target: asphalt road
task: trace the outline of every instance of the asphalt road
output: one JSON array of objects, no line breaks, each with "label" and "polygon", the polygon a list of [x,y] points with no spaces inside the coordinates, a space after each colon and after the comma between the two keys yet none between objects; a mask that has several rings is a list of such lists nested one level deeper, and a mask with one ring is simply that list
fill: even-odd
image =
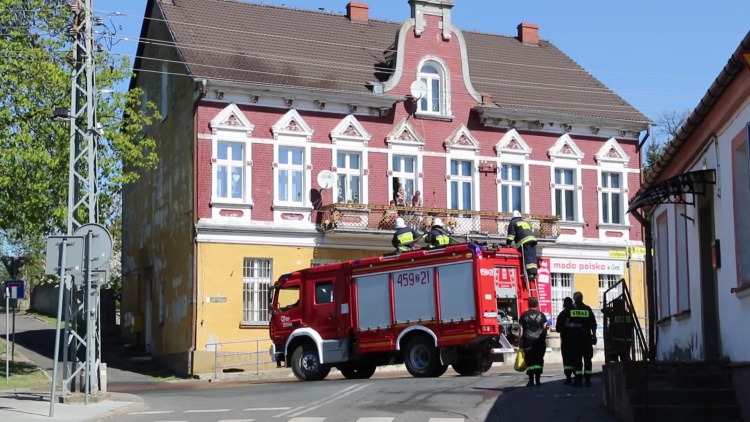
[{"label": "asphalt road", "polygon": [[[460,377],[450,371],[441,378],[415,379],[407,374],[393,373],[376,374],[376,378],[365,380],[330,379],[320,382],[283,382],[240,386],[203,383],[199,386],[178,388],[171,390],[129,391],[142,396],[148,409],[112,420],[119,422],[230,422],[252,421],[291,422],[452,422],[498,420],[491,414],[497,410],[496,403],[501,396],[524,385],[527,380],[524,375],[512,372],[491,372],[479,377]],[[561,377],[560,371],[547,371],[545,382]]]}]

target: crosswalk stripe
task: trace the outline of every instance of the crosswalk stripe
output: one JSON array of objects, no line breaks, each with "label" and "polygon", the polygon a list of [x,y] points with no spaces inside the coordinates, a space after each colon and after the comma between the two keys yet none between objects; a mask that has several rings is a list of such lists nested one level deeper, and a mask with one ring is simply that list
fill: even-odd
[{"label": "crosswalk stripe", "polygon": [[357,422],[391,422],[395,419],[392,417],[362,417],[357,420]]},{"label": "crosswalk stripe", "polygon": [[233,409],[206,409],[202,410],[188,410],[184,412],[186,413],[215,413],[228,412],[232,410]]},{"label": "crosswalk stripe", "polygon": [[429,422],[465,422],[465,418],[431,418],[430,417]]},{"label": "crosswalk stripe", "polygon": [[269,411],[284,410],[288,410],[293,408],[291,407],[261,407],[259,408],[247,408],[243,410],[246,411]]},{"label": "crosswalk stripe", "polygon": [[294,417],[296,418],[289,419],[289,421],[287,422],[325,422],[327,418],[311,417]]},{"label": "crosswalk stripe", "polygon": [[232,419],[230,420],[221,420],[217,422],[252,422],[255,420],[253,419]]},{"label": "crosswalk stripe", "polygon": [[169,410],[165,411],[148,411],[134,412],[130,414],[132,415],[151,415],[166,414],[173,413],[173,411],[172,410]]}]

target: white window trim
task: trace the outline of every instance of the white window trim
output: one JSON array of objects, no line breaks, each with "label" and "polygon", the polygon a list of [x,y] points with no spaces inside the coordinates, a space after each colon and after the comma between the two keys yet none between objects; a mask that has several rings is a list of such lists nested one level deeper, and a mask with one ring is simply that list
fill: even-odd
[{"label": "white window trim", "polygon": [[[366,191],[368,182],[365,169],[367,168],[367,152],[365,148],[358,149],[354,148],[332,148],[332,161],[335,175],[333,196],[332,200],[335,204],[338,200],[339,180],[338,175],[356,176],[360,177],[360,194],[359,205],[368,204],[368,196]],[[360,156],[359,170],[353,170],[349,168],[343,168],[338,167],[338,153],[355,153]],[[349,157],[347,157],[347,162],[349,161]]]},{"label": "white window trim", "polygon": [[[632,226],[629,223],[629,217],[626,213],[628,188],[627,187],[627,173],[623,172],[623,169],[609,168],[597,168],[598,217],[598,224],[599,228],[610,229],[628,229]],[[611,217],[609,223],[604,223],[603,206],[603,193],[619,193],[621,196],[620,210],[622,223],[611,223]],[[602,187],[602,177],[603,173],[618,174],[620,177],[620,189],[606,188]],[[610,200],[610,216],[611,214],[611,198]]]},{"label": "white window trim", "polygon": [[[521,212],[528,214],[530,209],[529,206],[529,188],[528,171],[529,167],[527,162],[521,160],[517,161],[506,161],[498,162],[497,191],[498,189],[498,211],[502,213],[502,205],[503,201],[502,190],[502,186],[520,186],[522,190],[522,198],[521,200],[522,208]],[[502,179],[502,165],[516,165],[521,167],[521,181],[506,181]],[[513,210],[508,211],[512,212]]]},{"label": "white window trim", "polygon": [[[388,199],[388,204],[393,199],[396,193],[393,189],[393,178],[402,174],[407,175],[404,172],[396,173],[393,167],[393,156],[407,156],[415,158],[415,170],[414,174],[415,180],[415,191],[419,191],[423,192],[423,174],[422,170],[423,162],[423,154],[420,149],[413,147],[396,147],[393,149],[388,149],[388,190],[389,194]],[[411,198],[404,198],[407,202],[411,202]]]},{"label": "white window trim", "polygon": [[[369,150],[368,146],[371,136],[365,129],[363,125],[357,120],[355,116],[350,114],[343,119],[330,133],[333,146],[331,150],[332,156],[332,170],[336,175],[332,200],[337,203],[338,181],[338,175],[337,160],[338,152],[355,152],[360,154],[360,169],[359,174],[361,183],[360,190],[360,204],[369,204]],[[356,133],[349,130],[350,126]]]},{"label": "white window trim", "polygon": [[[227,205],[225,206],[246,205],[252,208],[251,189],[252,185],[250,167],[247,163],[251,162],[250,153],[251,146],[250,141],[227,138],[216,138],[212,145],[212,195],[211,204],[218,206]],[[219,185],[218,182],[218,170],[219,166],[224,165],[228,167],[237,167],[238,162],[242,168],[243,174],[243,198],[219,197],[217,193]],[[243,150],[243,155],[241,160],[237,161],[229,159],[221,160],[218,157],[218,143],[240,144]],[[226,176],[230,178],[231,174]]]},{"label": "white window trim", "polygon": [[[431,77],[431,74],[424,74],[420,71],[424,66],[429,64],[436,68],[439,74],[442,88],[440,110],[439,112],[427,111],[420,110],[421,104],[421,100],[418,101],[415,114],[418,116],[440,116],[453,118],[452,114],[451,99],[451,75],[445,62],[440,58],[436,56],[427,56],[422,59],[416,69],[416,80],[420,81],[424,77]],[[428,97],[428,107],[430,104],[430,97]],[[432,86],[428,86],[428,94]]]},{"label": "white window trim", "polygon": [[[211,160],[212,164],[212,171],[211,204],[215,209],[225,206],[235,208],[252,208],[253,204],[252,193],[252,144],[251,139],[254,126],[235,104],[231,104],[223,110],[210,122],[212,146]],[[242,144],[244,151],[244,191],[242,199],[230,198],[221,198],[216,195],[218,183],[217,173],[218,169],[218,142],[224,142]],[[218,214],[214,213],[214,218],[218,218]]]},{"label": "white window trim", "polygon": [[[261,313],[261,309],[252,310],[247,308],[244,299],[245,284],[250,283],[258,283],[258,290],[253,293],[256,295],[256,303],[260,303],[260,297],[264,292],[260,288],[261,278],[259,277],[255,279],[257,281],[250,281],[254,278],[245,276],[245,261],[248,260],[267,261],[269,265],[268,289],[270,289],[274,282],[273,275],[274,263],[272,258],[243,257],[242,287],[243,290],[241,326],[267,326],[270,319],[270,312],[268,315],[269,320],[263,320],[259,317],[257,321],[246,320],[244,313],[254,313],[260,315]],[[270,302],[266,304],[270,309]],[[268,308],[266,312],[271,311]]]},{"label": "white window trim", "polygon": [[573,190],[575,194],[575,200],[576,204],[574,210],[574,217],[573,221],[560,219],[559,224],[562,225],[570,225],[581,226],[585,224],[583,219],[582,206],[581,183],[580,185],[581,175],[581,170],[580,166],[560,165],[550,167],[550,173],[551,181],[550,185],[551,191],[551,215],[556,215],[555,191],[557,188],[555,181],[555,171],[559,169],[562,170],[573,170],[575,180],[573,182]]},{"label": "white window trim", "polygon": [[515,165],[521,165],[523,194],[522,205],[524,209],[522,212],[528,213],[530,209],[530,196],[531,182],[529,178],[529,159],[532,149],[519,133],[514,129],[510,129],[496,144],[494,148],[498,159],[497,188],[498,206],[497,210],[502,211],[502,187],[504,184],[501,175],[501,169],[504,164]]},{"label": "white window trim", "polygon": [[[313,208],[309,196],[309,192],[312,187],[312,169],[313,171],[311,148],[311,141],[314,132],[295,109],[290,109],[272,128],[275,142],[274,146],[273,169],[273,211],[295,211],[309,214]],[[280,201],[278,180],[280,167],[284,167],[279,160],[279,147],[298,148],[303,149],[303,189],[302,202]],[[292,120],[295,124],[292,130]]]},{"label": "white window trim", "polygon": [[[458,150],[460,151],[453,151],[446,156],[446,208],[451,210],[451,181],[465,181],[468,179],[472,184],[471,188],[472,194],[472,206],[468,209],[475,211],[480,210],[480,189],[478,177],[478,159],[474,152]],[[451,160],[466,161],[470,161],[472,166],[470,176],[457,176],[451,175]],[[463,198],[459,198],[460,203]]]}]

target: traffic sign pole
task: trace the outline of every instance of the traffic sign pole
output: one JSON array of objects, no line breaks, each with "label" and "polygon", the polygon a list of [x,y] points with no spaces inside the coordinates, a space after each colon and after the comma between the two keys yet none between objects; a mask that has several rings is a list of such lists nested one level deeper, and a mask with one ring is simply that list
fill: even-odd
[{"label": "traffic sign pole", "polygon": [[6,299],[6,367],[5,371],[6,379],[6,385],[9,385],[10,370],[9,365],[10,360],[9,355],[10,347],[8,347],[7,342],[9,338],[9,320],[8,311],[10,304],[10,289],[6,287],[5,291]]},{"label": "traffic sign pole", "polygon": [[[54,353],[53,372],[51,392],[50,409],[49,417],[54,417],[55,410],[56,392],[58,369],[59,365],[60,333],[60,326],[63,304],[63,300],[66,289],[65,269],[66,265],[66,245],[67,241],[64,240],[61,245],[61,249],[59,265],[59,282],[57,318],[55,330],[55,344]],[[67,326],[67,320],[65,320],[65,326]]]}]

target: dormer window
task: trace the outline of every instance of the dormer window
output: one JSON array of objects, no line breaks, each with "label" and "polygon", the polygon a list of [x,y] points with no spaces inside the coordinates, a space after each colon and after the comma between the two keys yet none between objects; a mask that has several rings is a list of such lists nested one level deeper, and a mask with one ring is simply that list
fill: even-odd
[{"label": "dormer window", "polygon": [[423,66],[420,71],[420,80],[425,83],[427,89],[426,96],[420,100],[419,112],[440,114],[443,110],[442,104],[443,96],[442,94],[443,88],[442,78],[440,73],[432,63],[428,63]]}]

